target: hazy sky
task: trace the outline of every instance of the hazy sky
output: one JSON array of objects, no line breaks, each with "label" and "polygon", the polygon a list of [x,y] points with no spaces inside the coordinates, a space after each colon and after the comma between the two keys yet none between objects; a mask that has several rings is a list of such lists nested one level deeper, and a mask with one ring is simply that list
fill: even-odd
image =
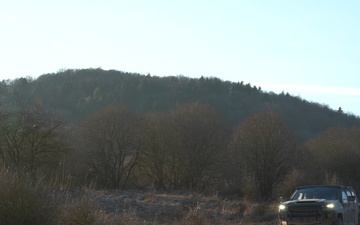
[{"label": "hazy sky", "polygon": [[29,76],[35,78],[41,74],[55,72],[61,69],[102,68],[164,76],[181,74],[188,77],[214,77],[235,82],[241,81],[262,87],[264,91],[286,92],[314,102],[328,105],[335,110],[341,106],[344,111],[360,116],[360,0],[354,0],[179,0],[30,0],[0,0],[0,79],[12,79]]}]

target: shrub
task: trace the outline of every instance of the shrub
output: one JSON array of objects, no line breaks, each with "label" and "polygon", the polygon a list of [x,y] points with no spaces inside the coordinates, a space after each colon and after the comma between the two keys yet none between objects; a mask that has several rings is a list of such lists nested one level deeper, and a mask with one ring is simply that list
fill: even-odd
[{"label": "shrub", "polygon": [[56,215],[57,205],[49,192],[41,184],[41,182],[34,183],[24,175],[12,172],[8,170],[2,169],[0,173],[0,225],[42,225],[47,224],[51,225],[56,223]]},{"label": "shrub", "polygon": [[69,199],[66,203],[62,205],[62,209],[60,213],[58,225],[133,225],[140,224],[139,220],[134,211],[128,210],[124,210],[123,212],[115,213],[107,213],[97,207],[96,201],[92,200],[91,196],[87,193],[81,193],[81,196],[74,197]]},{"label": "shrub", "polygon": [[96,224],[96,219],[94,205],[90,200],[80,199],[82,200],[71,200],[71,202],[65,204],[62,209],[59,221],[59,225],[91,225]]}]

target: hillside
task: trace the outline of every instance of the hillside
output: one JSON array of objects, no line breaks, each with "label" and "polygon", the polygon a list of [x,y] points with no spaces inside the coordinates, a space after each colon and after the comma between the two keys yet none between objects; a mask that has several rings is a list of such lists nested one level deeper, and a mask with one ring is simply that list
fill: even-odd
[{"label": "hillside", "polygon": [[117,105],[128,108],[139,114],[143,114],[153,111],[167,111],[172,109],[178,104],[196,102],[210,104],[219,112],[230,127],[234,127],[253,113],[269,109],[273,110],[278,113],[293,131],[300,143],[331,127],[345,127],[360,126],[360,118],[355,116],[332,110],[328,106],[308,101],[299,97],[284,93],[278,94],[261,91],[261,87],[257,87],[241,82],[236,83],[222,80],[214,77],[203,77],[196,79],[180,76],[160,77],[112,70],[108,71],[100,69],[82,69],[80,70],[66,70],[55,73],[42,75],[36,79],[22,78],[10,81],[3,81],[0,86],[0,103],[4,105],[11,105],[19,101],[30,103],[40,100],[50,109],[62,115],[66,120],[77,123],[82,121],[85,116],[107,105]]}]

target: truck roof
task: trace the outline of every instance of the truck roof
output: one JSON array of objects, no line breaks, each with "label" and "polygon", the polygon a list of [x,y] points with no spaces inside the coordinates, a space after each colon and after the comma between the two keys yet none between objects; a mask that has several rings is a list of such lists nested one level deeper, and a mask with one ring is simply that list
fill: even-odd
[{"label": "truck roof", "polygon": [[350,186],[338,185],[308,185],[306,186],[301,186],[295,189],[311,188],[318,187],[326,187],[341,188],[354,188]]}]

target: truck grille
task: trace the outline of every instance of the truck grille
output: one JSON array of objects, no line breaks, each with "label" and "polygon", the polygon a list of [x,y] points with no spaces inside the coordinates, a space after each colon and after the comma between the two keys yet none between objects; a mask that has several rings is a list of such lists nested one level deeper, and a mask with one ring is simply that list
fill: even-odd
[{"label": "truck grille", "polygon": [[322,210],[321,206],[302,206],[296,205],[298,206],[290,206],[288,209],[288,216],[289,224],[293,223],[296,224],[321,223],[322,219]]}]

